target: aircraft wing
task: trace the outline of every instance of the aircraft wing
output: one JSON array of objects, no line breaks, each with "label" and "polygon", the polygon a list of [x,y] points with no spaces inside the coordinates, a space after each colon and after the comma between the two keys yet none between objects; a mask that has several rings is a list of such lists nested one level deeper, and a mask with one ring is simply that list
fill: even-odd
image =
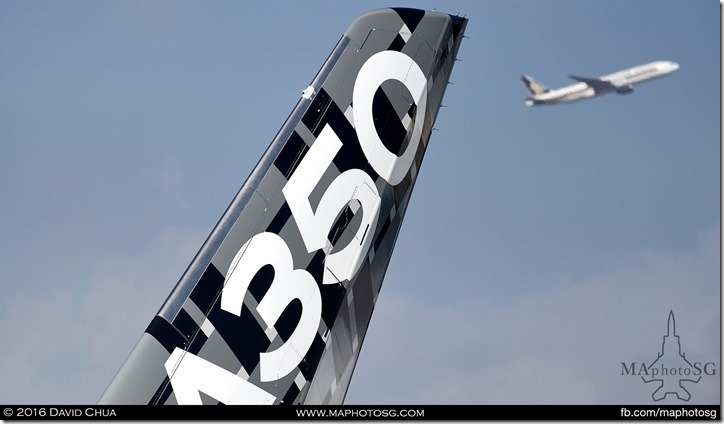
[{"label": "aircraft wing", "polygon": [[360,16],[348,28],[220,220],[99,401],[103,404],[338,404],[343,402],[395,243],[468,20],[442,13],[410,9],[383,9]]},{"label": "aircraft wing", "polygon": [[614,90],[618,87],[614,84],[609,81],[607,81],[597,78],[591,78],[583,77],[572,75],[568,76],[577,81],[586,83],[589,87],[593,88],[595,92],[601,91]]}]

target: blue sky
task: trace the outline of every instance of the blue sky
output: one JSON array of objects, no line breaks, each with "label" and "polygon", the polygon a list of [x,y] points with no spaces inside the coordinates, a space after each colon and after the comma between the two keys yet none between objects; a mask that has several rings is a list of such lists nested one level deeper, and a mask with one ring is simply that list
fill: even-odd
[{"label": "blue sky", "polygon": [[[438,120],[347,397],[347,403],[651,403],[652,385],[621,373],[621,362],[652,363],[660,349],[669,311],[673,309],[683,350],[691,361],[715,362],[717,373],[689,386],[692,403],[715,403],[720,397],[720,9],[717,1],[397,1],[399,5],[464,14],[471,20]],[[0,365],[0,403],[95,403],[344,30],[358,14],[390,4],[374,1],[350,4],[329,1],[251,4],[231,1],[0,1],[0,244],[0,336],[5,347]],[[681,69],[664,79],[641,85],[629,96],[610,95],[569,105],[526,109],[519,75],[528,74],[553,88],[569,84],[568,75],[598,76],[654,60],[676,60]]]}]

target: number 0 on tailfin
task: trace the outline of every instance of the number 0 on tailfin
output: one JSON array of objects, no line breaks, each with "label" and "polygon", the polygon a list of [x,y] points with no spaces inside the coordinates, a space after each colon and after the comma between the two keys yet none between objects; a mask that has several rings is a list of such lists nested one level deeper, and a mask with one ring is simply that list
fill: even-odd
[{"label": "number 0 on tailfin", "polygon": [[383,9],[360,16],[348,28],[220,220],[99,401],[103,404],[341,404],[344,399],[355,365],[465,29],[468,20],[442,13],[408,9]]}]

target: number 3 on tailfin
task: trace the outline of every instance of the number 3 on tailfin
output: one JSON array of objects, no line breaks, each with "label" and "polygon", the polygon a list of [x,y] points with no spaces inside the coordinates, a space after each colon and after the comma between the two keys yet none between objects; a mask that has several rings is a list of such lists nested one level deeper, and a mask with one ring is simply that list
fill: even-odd
[{"label": "number 3 on tailfin", "polygon": [[370,319],[466,26],[466,18],[412,9],[383,9],[362,15],[350,25],[232,202],[99,401],[104,404],[340,404],[344,399]]}]

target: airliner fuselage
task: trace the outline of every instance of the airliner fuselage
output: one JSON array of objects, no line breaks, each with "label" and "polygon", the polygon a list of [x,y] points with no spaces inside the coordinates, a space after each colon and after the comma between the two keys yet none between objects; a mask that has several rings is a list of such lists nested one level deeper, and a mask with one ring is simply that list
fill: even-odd
[{"label": "airliner fuselage", "polygon": [[677,70],[680,65],[671,61],[657,61],[637,66],[596,78],[590,78],[575,76],[569,76],[578,82],[558,89],[552,90],[537,82],[529,76],[520,77],[526,89],[532,95],[525,100],[527,106],[554,104],[579,100],[613,92],[620,94],[627,94],[632,92],[635,84],[641,83],[665,76]]}]

